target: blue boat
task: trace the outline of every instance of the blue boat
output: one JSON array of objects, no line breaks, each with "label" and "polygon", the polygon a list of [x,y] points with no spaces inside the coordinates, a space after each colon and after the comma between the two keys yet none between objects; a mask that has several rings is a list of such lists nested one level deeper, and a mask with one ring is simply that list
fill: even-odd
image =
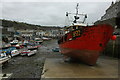
[{"label": "blue boat", "polygon": [[11,57],[18,55],[19,53],[17,49],[15,48],[17,47],[4,47],[3,49],[2,47],[2,52],[6,54],[8,56],[13,56]]}]

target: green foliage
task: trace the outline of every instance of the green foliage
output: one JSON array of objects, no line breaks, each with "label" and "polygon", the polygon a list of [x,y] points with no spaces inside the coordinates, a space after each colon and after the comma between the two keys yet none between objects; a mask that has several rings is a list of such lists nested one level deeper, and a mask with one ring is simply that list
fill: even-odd
[{"label": "green foliage", "polygon": [[2,21],[1,27],[2,25],[5,29],[6,26],[6,28],[11,27],[13,27],[18,30],[19,29],[39,29],[37,28],[41,26],[40,25],[28,24],[23,22],[19,22],[8,20],[2,19],[4,20],[0,20],[1,23]]}]

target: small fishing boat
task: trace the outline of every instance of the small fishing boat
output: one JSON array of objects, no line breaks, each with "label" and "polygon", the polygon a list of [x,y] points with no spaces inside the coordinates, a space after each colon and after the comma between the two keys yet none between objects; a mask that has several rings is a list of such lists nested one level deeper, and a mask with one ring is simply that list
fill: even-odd
[{"label": "small fishing boat", "polygon": [[17,51],[16,47],[11,47],[7,49],[9,50],[12,57],[16,56],[20,54],[18,50]]},{"label": "small fishing boat", "polygon": [[3,65],[7,63],[8,63],[8,62],[10,58],[7,56],[6,55],[6,54],[1,52],[3,50],[0,50],[0,63],[1,67],[5,66]]},{"label": "small fishing boat", "polygon": [[31,43],[28,43],[27,47],[29,51],[30,50],[34,50],[39,48],[40,47],[42,46],[34,42]]},{"label": "small fishing boat", "polygon": [[20,54],[18,50],[12,50],[11,53],[12,58],[13,57],[19,55]]},{"label": "small fishing boat", "polygon": [[55,52],[59,52],[59,48],[57,47],[55,48],[53,48],[52,51]]},{"label": "small fishing boat", "polygon": [[43,37],[42,36],[42,40],[46,41],[51,40],[51,38]]},{"label": "small fishing boat", "polygon": [[36,54],[37,50],[24,50],[20,52],[20,55],[23,56],[30,56]]},{"label": "small fishing boat", "polygon": [[40,38],[35,38],[35,42],[38,44],[40,44],[44,41]]},{"label": "small fishing boat", "polygon": [[18,44],[18,40],[13,40],[13,41],[9,43],[12,45],[14,45]]},{"label": "small fishing boat", "polygon": [[17,45],[12,45],[12,46],[17,48],[15,49],[20,49],[25,47],[21,44],[22,45],[18,44],[15,44]]},{"label": "small fishing boat", "polygon": [[8,61],[10,58],[6,56],[5,57],[1,57],[1,54],[0,56],[0,65]]}]

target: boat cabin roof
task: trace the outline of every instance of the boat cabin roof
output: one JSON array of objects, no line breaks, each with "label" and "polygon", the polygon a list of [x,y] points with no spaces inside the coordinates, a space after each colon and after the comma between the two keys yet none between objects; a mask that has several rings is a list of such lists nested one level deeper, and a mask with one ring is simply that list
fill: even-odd
[{"label": "boat cabin roof", "polygon": [[74,28],[72,29],[77,29],[79,27],[86,27],[88,25],[73,25],[65,28],[65,29]]}]

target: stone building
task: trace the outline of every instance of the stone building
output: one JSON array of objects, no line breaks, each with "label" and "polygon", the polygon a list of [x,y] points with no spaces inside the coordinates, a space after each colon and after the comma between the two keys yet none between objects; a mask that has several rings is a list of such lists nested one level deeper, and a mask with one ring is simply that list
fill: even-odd
[{"label": "stone building", "polygon": [[110,6],[106,11],[106,13],[102,16],[100,20],[96,21],[95,24],[105,24],[103,23],[107,24],[105,23],[112,25],[114,27],[118,26],[116,27],[119,28],[120,28],[120,0],[116,0],[115,4],[113,1]]},{"label": "stone building", "polygon": [[106,11],[106,12],[101,18],[101,20],[105,20],[113,18],[116,18],[119,11],[120,11],[118,5],[120,2],[118,1],[114,2],[116,3],[112,2],[110,6]]}]

